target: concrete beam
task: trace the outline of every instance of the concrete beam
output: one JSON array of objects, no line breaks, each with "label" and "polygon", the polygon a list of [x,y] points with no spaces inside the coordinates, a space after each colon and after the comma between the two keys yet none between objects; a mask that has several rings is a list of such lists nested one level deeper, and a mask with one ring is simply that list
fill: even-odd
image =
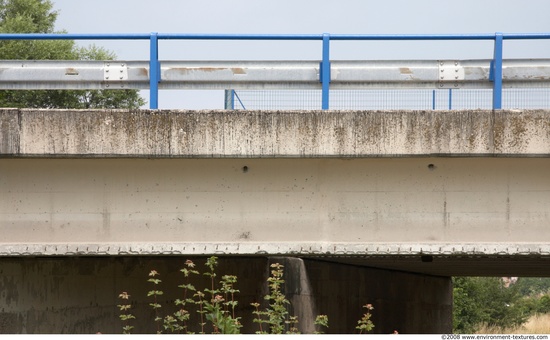
[{"label": "concrete beam", "polygon": [[[548,232],[550,197],[550,158],[473,157],[378,158],[237,159],[121,159],[113,158],[89,159],[0,158],[0,256],[46,256],[189,255],[287,255],[305,257],[321,257],[342,262],[354,258],[362,264],[406,270],[414,265],[415,271],[443,275],[447,274],[472,273],[474,266],[448,266],[440,258],[461,257],[465,262],[480,263],[479,257],[540,259],[546,264],[550,258],[550,236]],[[403,263],[397,267],[387,261],[391,255]],[[531,267],[531,273],[541,273],[546,266]],[[433,256],[434,262],[422,262],[422,256]],[[511,266],[502,261],[501,269],[508,270]]]},{"label": "concrete beam", "polygon": [[26,110],[3,109],[0,113],[0,155],[12,157],[152,157],[215,158],[219,157],[240,158],[319,157],[399,157],[422,156],[482,156],[547,157],[550,153],[550,112],[546,110],[493,111],[487,110],[443,111],[202,111],[99,110],[93,111],[58,110]]}]

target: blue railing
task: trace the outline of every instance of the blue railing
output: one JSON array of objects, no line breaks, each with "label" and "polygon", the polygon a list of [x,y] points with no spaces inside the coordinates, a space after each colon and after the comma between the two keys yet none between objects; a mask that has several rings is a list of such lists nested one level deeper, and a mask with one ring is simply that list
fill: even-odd
[{"label": "blue railing", "polygon": [[0,34],[0,40],[150,40],[150,109],[158,109],[158,95],[161,78],[158,40],[280,40],[293,41],[297,40],[322,41],[322,55],[320,67],[320,81],[322,85],[322,109],[329,109],[330,79],[330,41],[393,41],[460,40],[494,40],[494,49],[489,80],[493,82],[493,99],[492,103],[493,109],[502,109],[502,78],[503,44],[504,40],[517,40],[550,39],[550,33],[507,33],[481,34],[367,34],[241,34],[201,34],[159,33],[154,32],[146,34],[5,34]]}]

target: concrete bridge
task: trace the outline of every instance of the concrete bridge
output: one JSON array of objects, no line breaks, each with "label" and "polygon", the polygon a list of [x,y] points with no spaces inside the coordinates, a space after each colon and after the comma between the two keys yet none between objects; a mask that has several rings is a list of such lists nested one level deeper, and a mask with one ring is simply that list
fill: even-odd
[{"label": "concrete bridge", "polygon": [[[406,333],[451,332],[452,276],[550,276],[550,112],[542,110],[494,111],[180,111],[136,110],[90,111],[1,109],[0,116],[0,282],[1,293],[0,332],[117,332],[116,297],[118,290],[146,290],[137,277],[154,267],[175,275],[184,258],[217,255],[228,261],[225,266],[238,274],[244,285],[261,292],[262,283],[250,271],[265,272],[269,262],[282,261],[292,268],[287,277],[289,293],[304,306],[295,309],[302,316],[313,309],[335,320],[331,332],[352,332],[363,303],[374,303],[376,331],[389,334],[394,328]],[[312,326],[304,320],[303,331]]]}]

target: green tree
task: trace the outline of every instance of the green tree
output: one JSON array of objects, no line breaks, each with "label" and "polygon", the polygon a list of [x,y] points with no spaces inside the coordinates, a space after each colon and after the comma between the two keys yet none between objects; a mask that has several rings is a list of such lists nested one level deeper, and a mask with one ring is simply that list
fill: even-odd
[{"label": "green tree", "polygon": [[476,327],[481,321],[483,319],[482,314],[483,313],[476,299],[478,289],[471,278],[463,277],[453,278],[453,331],[456,333],[474,333]]},{"label": "green tree", "polygon": [[550,296],[548,295],[544,295],[540,297],[537,304],[537,308],[536,312],[541,313],[550,313]]},{"label": "green tree", "polygon": [[520,294],[526,296],[530,296],[549,293],[550,289],[550,278],[530,277],[522,277],[518,279],[517,284]]},{"label": "green tree", "polygon": [[529,314],[525,308],[525,303],[517,285],[505,286],[501,278],[495,277],[459,277],[453,279],[454,286],[453,291],[454,298],[453,323],[454,332],[459,333],[474,333],[477,327],[483,324],[500,327],[511,327],[520,325],[525,322]]},{"label": "green tree", "polygon": [[[99,108],[136,108],[145,104],[138,91],[125,89],[127,90],[10,90],[0,91],[0,107],[55,108],[72,108],[76,109]],[[112,60],[116,58],[115,54],[103,48],[95,46],[79,47],[71,40],[5,40],[0,42],[0,59],[25,60]],[[0,33],[54,33],[54,28],[58,13],[52,10],[53,6],[50,0],[0,0]]]}]

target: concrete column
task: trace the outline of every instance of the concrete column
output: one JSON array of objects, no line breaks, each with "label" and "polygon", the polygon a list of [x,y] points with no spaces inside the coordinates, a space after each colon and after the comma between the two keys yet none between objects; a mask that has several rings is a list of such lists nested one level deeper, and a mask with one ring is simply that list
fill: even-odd
[{"label": "concrete column", "polygon": [[328,315],[330,323],[330,333],[354,333],[357,322],[365,311],[362,307],[369,302],[375,308],[371,312],[373,322],[375,326],[373,333],[382,334],[389,334],[396,330],[400,333],[416,334],[433,333],[452,333],[452,284],[450,278],[371,268],[335,263],[304,260],[312,293],[315,297],[316,307],[319,312]]}]

